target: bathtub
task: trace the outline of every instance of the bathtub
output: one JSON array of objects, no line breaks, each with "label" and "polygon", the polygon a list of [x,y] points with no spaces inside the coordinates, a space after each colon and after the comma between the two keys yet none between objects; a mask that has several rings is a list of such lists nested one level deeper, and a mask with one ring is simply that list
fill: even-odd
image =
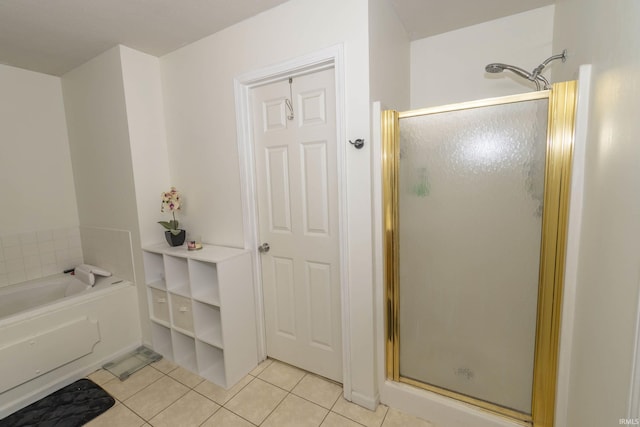
[{"label": "bathtub", "polygon": [[107,362],[138,347],[141,340],[136,288],[132,283],[113,277],[98,277],[94,287],[88,286],[71,275],[60,274],[23,283],[0,288],[0,419],[52,392],[92,372]]},{"label": "bathtub", "polygon": [[89,286],[69,274],[59,274],[27,282],[0,288],[0,319],[44,305],[90,290]]}]

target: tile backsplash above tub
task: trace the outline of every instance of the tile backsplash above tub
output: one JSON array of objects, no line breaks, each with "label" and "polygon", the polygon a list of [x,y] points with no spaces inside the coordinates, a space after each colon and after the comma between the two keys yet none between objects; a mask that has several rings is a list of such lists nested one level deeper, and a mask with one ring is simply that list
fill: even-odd
[{"label": "tile backsplash above tub", "polygon": [[0,286],[4,286],[59,273],[83,263],[83,253],[80,235],[80,229],[76,227],[67,228],[42,230],[17,234],[0,236]]}]

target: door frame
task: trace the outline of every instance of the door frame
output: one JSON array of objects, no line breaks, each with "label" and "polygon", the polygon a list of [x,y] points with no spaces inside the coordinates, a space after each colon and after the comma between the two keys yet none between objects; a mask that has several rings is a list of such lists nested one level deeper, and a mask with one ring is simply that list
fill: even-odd
[{"label": "door frame", "polygon": [[253,131],[252,126],[254,117],[251,111],[250,92],[253,88],[291,77],[331,68],[334,70],[336,103],[336,129],[338,188],[338,224],[340,269],[339,274],[341,294],[342,367],[344,397],[350,400],[351,390],[350,351],[350,334],[348,264],[348,243],[347,200],[345,114],[345,104],[343,46],[337,45],[271,66],[251,71],[235,77],[234,86],[236,113],[237,143],[240,172],[244,243],[244,247],[253,253],[253,267],[258,336],[258,351],[259,361],[267,357],[266,345],[261,260],[257,250],[259,243],[259,229]]}]

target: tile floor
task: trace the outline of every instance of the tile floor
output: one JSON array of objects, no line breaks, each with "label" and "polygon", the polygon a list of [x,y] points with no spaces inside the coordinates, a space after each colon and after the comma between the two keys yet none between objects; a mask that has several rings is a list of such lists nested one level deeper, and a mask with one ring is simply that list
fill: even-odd
[{"label": "tile floor", "polygon": [[87,427],[195,427],[250,427],[254,426],[275,427],[293,426],[298,427],[359,427],[363,426],[388,427],[433,427],[432,424],[383,405],[379,406],[375,412],[368,410],[344,400],[341,386],[325,379],[277,361],[267,359],[231,389],[225,390],[171,362],[163,359],[144,368],[122,382],[106,370],[98,370],[88,377],[102,387],[116,399],[115,405],[105,413],[88,423]]}]

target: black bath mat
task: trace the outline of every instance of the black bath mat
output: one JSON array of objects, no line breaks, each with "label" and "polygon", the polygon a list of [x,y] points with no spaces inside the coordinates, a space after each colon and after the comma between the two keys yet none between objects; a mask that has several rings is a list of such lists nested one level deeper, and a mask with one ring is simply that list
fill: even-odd
[{"label": "black bath mat", "polygon": [[81,379],[0,420],[0,427],[30,427],[34,426],[43,427],[80,427],[105,411],[115,404],[115,400],[99,386],[87,379]]}]

